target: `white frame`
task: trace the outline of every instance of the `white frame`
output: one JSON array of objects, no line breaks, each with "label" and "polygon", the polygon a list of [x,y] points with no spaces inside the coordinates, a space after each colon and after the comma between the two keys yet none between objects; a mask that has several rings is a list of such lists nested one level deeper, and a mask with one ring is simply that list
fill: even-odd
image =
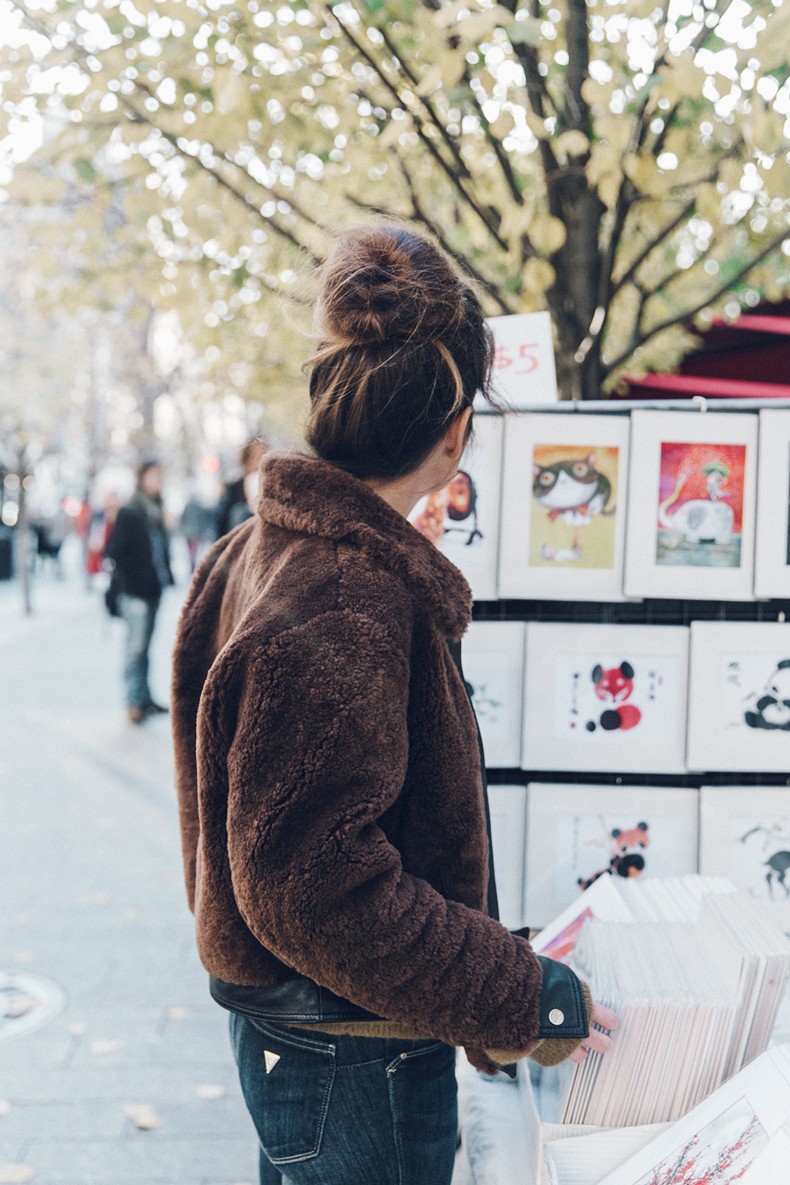
[{"label": "white frame", "polygon": [[[752,413],[726,413],[638,410],[632,413],[631,453],[629,484],[629,509],[626,539],[625,591],[628,596],[745,601],[753,598],[755,514],[758,435],[758,417]],[[746,446],[740,564],[734,568],[706,566],[658,564],[656,557],[658,500],[660,484],[661,444],[668,442],[737,445]]]},{"label": "white frame", "polygon": [[467,682],[476,688],[480,685],[481,663],[489,662],[491,666],[491,676],[504,703],[504,728],[494,723],[490,725],[484,707],[472,697],[482,738],[486,764],[490,768],[518,768],[520,763],[523,716],[524,653],[526,626],[525,622],[473,621],[463,639],[463,666]]},{"label": "white frame", "polygon": [[[685,773],[689,630],[684,626],[527,623],[522,769],[617,773],[651,772]],[[557,667],[566,664],[569,654],[590,674],[599,663],[605,668],[635,659],[666,658],[668,671],[674,669],[675,687],[658,692],[660,703],[647,719],[643,672],[638,667],[638,698],[634,701],[650,728],[586,733],[586,720],[580,718],[578,732],[555,735],[555,691]],[[607,707],[593,695],[598,712]],[[655,727],[658,716],[665,718],[661,728]],[[587,702],[591,697],[581,688]]]},{"label": "white frame", "polygon": [[[499,587],[501,596],[507,598],[601,601],[624,601],[623,577],[630,426],[629,415],[526,413],[506,416],[503,473]],[[616,479],[613,562],[612,568],[575,567],[568,563],[558,563],[556,567],[530,564],[530,556],[533,515],[535,511],[532,489],[534,448],[544,445],[576,449],[588,446],[592,449],[606,447],[619,449]],[[525,474],[529,482],[528,502],[524,492]]]},{"label": "white frame", "polygon": [[788,522],[790,507],[790,410],[764,409],[759,412],[759,461],[757,481],[757,515],[755,559],[754,592],[757,597],[790,598],[790,564],[788,560]]},{"label": "white frame", "polygon": [[[699,792],[696,788],[676,788],[625,785],[529,783],[527,799],[527,841],[524,908],[525,922],[532,927],[545,927],[577,900],[583,889],[572,881],[575,873],[587,878],[600,871],[617,886],[619,878],[606,871],[616,842],[609,834],[612,819],[621,820],[624,836],[643,821],[648,823],[647,843],[643,850],[634,840],[627,850],[643,856],[646,876],[680,876],[698,872],[698,844]],[[569,881],[566,895],[556,890],[557,866],[567,867]],[[583,816],[581,824],[569,826],[568,817]],[[589,848],[589,860],[580,860],[581,850]],[[567,841],[578,845],[578,850],[568,852]],[[560,864],[567,852],[567,864]],[[673,819],[678,826],[670,831]]]},{"label": "white frame", "polygon": [[500,921],[510,929],[519,929],[523,924],[524,879],[526,836],[527,786],[508,784],[490,784],[488,788],[492,843]]},{"label": "white frame", "polygon": [[[790,658],[790,624],[767,622],[724,622],[694,621],[691,629],[688,752],[688,768],[695,771],[771,772],[786,773],[790,770],[790,731],[749,728],[744,721],[744,712],[756,710],[756,702],[779,661]],[[754,676],[739,671],[728,674],[724,663],[747,661],[759,668]],[[781,678],[783,684],[790,674],[788,669]],[[736,678],[740,681],[727,686],[729,680]],[[726,723],[722,724],[722,713],[726,713]]]},{"label": "white frame", "polygon": [[[459,545],[442,539],[437,546],[461,571],[470,585],[475,601],[497,600],[497,575],[498,567],[504,419],[500,414],[475,414],[473,436],[461,460],[460,469],[468,469],[475,483],[479,506],[476,524],[483,536],[479,547]],[[410,516],[410,522],[419,515],[425,504],[425,499],[421,499]]]},{"label": "white frame", "polygon": [[[703,786],[700,793],[700,871],[703,875],[727,876],[737,888],[744,891],[765,906],[776,922],[786,931],[790,931],[790,861],[786,881],[787,895],[777,875],[775,882],[769,879],[770,867],[767,862],[780,852],[780,848],[761,859],[767,853],[759,847],[766,842],[757,834],[749,835],[749,823],[761,820],[785,820],[782,832],[776,835],[777,844],[784,844],[790,857],[790,787],[740,786]],[[744,864],[749,866],[750,875],[744,872]],[[733,858],[738,855],[743,856],[740,862]],[[782,869],[777,866],[777,874],[782,875]],[[743,825],[748,829],[740,834]],[[758,864],[761,872],[756,874]]]}]

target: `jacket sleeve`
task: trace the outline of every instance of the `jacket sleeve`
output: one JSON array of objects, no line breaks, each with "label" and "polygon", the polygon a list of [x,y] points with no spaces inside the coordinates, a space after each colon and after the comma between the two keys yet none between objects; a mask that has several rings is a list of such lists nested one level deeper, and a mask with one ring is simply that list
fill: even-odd
[{"label": "jacket sleeve", "polygon": [[341,610],[284,633],[251,663],[224,656],[237,675],[223,682],[210,678],[204,698],[199,747],[211,765],[211,745],[217,729],[226,732],[228,787],[228,850],[235,898],[246,923],[259,941],[292,968],[367,1009],[452,1044],[481,1049],[526,1050],[539,1035],[541,968],[528,942],[484,914],[441,896],[429,883],[404,871],[398,850],[388,841],[380,822],[400,794],[407,770],[409,668],[380,623]]}]

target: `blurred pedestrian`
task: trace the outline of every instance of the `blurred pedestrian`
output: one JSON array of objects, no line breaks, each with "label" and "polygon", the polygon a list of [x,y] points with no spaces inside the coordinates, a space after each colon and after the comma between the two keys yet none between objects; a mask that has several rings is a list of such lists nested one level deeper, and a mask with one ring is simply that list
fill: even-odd
[{"label": "blurred pedestrian", "polygon": [[118,608],[127,628],[124,674],[127,709],[130,722],[140,724],[150,715],[169,711],[153,699],[148,683],[149,649],[162,593],[173,581],[170,565],[168,533],[166,527],[162,497],[163,470],[157,462],[149,460],[142,463],[138,469],[136,490],[130,501],[119,509],[115,525],[106,548],[106,556],[114,564],[114,577],[118,590]]},{"label": "blurred pedestrian", "polygon": [[239,460],[242,471],[240,476],[234,481],[227,483],[219,502],[217,512],[218,537],[225,535],[230,530],[253,515],[259,489],[259,466],[267,447],[264,441],[257,437],[246,442],[240,451]]},{"label": "blurred pedestrian", "polygon": [[186,502],[179,521],[179,529],[186,543],[190,566],[190,574],[194,572],[205,549],[215,539],[215,515],[209,507],[205,506],[196,494],[192,493]]},{"label": "blurred pedestrian", "polygon": [[104,571],[104,562],[108,543],[113,530],[120,505],[120,497],[113,491],[109,491],[104,498],[102,506],[91,513],[86,548],[86,569],[88,576],[98,575]]}]

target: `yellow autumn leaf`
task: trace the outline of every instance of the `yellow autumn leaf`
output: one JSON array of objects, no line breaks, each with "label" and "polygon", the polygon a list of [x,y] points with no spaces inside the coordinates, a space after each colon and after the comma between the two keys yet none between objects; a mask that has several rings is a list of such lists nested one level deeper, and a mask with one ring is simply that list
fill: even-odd
[{"label": "yellow autumn leaf", "polygon": [[538,140],[548,139],[549,133],[544,120],[530,110],[525,110],[525,120],[529,129]]},{"label": "yellow autumn leaf", "polygon": [[548,214],[540,213],[533,218],[530,229],[530,236],[535,249],[547,256],[555,253],[564,245],[567,235],[566,227],[561,220]]},{"label": "yellow autumn leaf", "polygon": [[659,86],[660,94],[674,104],[685,98],[699,95],[707,77],[703,69],[695,64],[693,53],[689,51],[673,60],[670,65],[664,66],[659,70],[660,81]]},{"label": "yellow autumn leaf", "polygon": [[619,114],[608,113],[594,117],[594,131],[596,140],[604,142],[622,152],[626,150],[631,140],[632,130],[631,120]]},{"label": "yellow autumn leaf", "polygon": [[427,97],[442,84],[442,72],[440,66],[435,63],[429,65],[419,82],[417,89],[417,94],[421,97]]},{"label": "yellow autumn leaf", "polygon": [[556,272],[550,263],[544,259],[533,257],[526,261],[523,271],[524,288],[534,295],[541,295],[551,288],[556,279]]},{"label": "yellow autumn leaf", "polygon": [[587,136],[579,130],[570,129],[561,133],[551,141],[556,153],[562,156],[571,157],[583,156],[590,149],[590,142]]},{"label": "yellow autumn leaf", "polygon": [[627,154],[623,161],[623,170],[634,185],[640,192],[647,193],[657,180],[657,172],[654,159],[636,154]]},{"label": "yellow autumn leaf", "polygon": [[698,186],[695,196],[695,204],[697,212],[713,226],[717,226],[721,220],[721,197],[714,183],[705,183]]},{"label": "yellow autumn leaf", "polygon": [[602,175],[597,182],[597,191],[601,200],[607,208],[612,209],[615,205],[619,194],[623,176],[622,172],[618,171],[617,173],[609,172]]},{"label": "yellow autumn leaf", "polygon": [[499,234],[511,244],[516,244],[524,233],[531,234],[534,208],[531,202],[525,202],[522,206],[514,202],[508,205],[503,213],[499,229]]}]

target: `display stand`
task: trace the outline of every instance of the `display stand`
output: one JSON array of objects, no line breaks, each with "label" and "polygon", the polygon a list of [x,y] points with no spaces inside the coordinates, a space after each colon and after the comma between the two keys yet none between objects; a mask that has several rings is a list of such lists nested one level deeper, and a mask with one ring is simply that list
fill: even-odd
[{"label": "display stand", "polygon": [[[523,1062],[515,1084],[501,1075],[495,1079],[481,1077],[464,1065],[459,1068],[463,1144],[453,1185],[542,1185],[539,1168],[542,1127],[535,1108],[535,1087]],[[475,600],[473,612],[474,622],[581,624],[651,626],[688,626],[694,621],[741,624],[784,622],[790,608],[790,579],[787,597],[756,599],[712,599],[647,597],[641,600],[525,599]],[[527,749],[519,766],[488,768],[488,779],[491,786],[524,786],[532,783],[693,788],[724,786],[790,787],[790,773],[765,770],[663,772],[597,768],[593,771],[532,768]],[[698,400],[623,403],[618,401],[583,404],[551,404],[522,414],[534,417],[626,416],[632,411],[675,411],[702,420],[707,412],[747,412],[756,415],[763,408],[790,410],[790,401],[775,400],[759,405],[746,400]],[[786,1039],[790,1031],[790,995],[776,1027],[776,1039]],[[531,481],[524,480],[524,520],[530,515]],[[535,926],[535,920],[524,917],[522,923]],[[524,473],[533,468],[525,456]],[[628,1138],[624,1139],[625,1157],[628,1153]],[[790,789],[787,812],[790,816]]]}]

